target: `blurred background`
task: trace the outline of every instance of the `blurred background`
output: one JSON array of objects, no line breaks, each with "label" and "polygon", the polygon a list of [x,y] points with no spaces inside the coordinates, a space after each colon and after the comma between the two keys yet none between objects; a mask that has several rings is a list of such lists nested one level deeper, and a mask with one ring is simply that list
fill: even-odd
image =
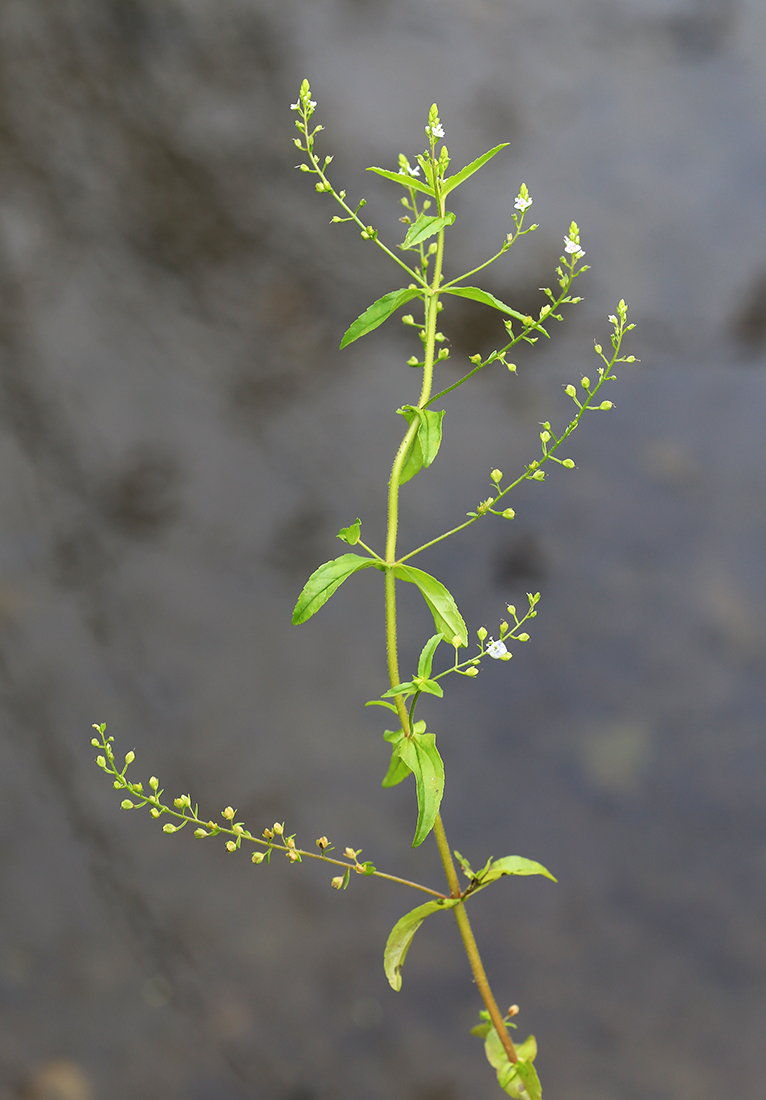
[{"label": "blurred background", "polygon": [[[385,689],[381,580],[374,570],[353,578],[309,624],[291,627],[291,608],[309,572],[343,550],[334,533],[360,515],[366,542],[382,547],[385,479],[403,427],[395,407],[417,397],[417,377],[404,363],[418,347],[397,319],[340,354],[342,332],[372,300],[401,284],[392,266],[350,226],[329,226],[332,205],[298,172],[291,104],[309,77],[333,177],[393,245],[402,238],[398,189],[363,170],[422,150],[428,106],[437,99],[455,168],[502,141],[510,146],[455,196],[447,271],[453,276],[491,255],[511,226],[512,200],[525,180],[541,227],[487,273],[483,285],[522,310],[539,308],[573,217],[592,268],[577,286],[586,299],[544,345],[518,354],[518,376],[491,367],[448,399],[441,460],[403,489],[401,547],[417,545],[456,523],[488,493],[492,466],[514,474],[539,453],[538,421],[566,424],[572,408],[561,387],[596,369],[593,339],[606,340],[618,297],[628,300],[637,365],[619,368],[611,412],[587,418],[567,449],[578,465],[516,492],[514,522],[485,521],[418,560],[453,590],[468,624],[496,633],[507,602],[543,593],[530,644],[420,708],[437,735],[449,778],[443,816],[451,842],[476,864],[514,852],[545,863],[560,880],[507,879],[477,898],[470,912],[500,1004],[519,1003],[519,1035],[537,1034],[545,1096],[570,1100],[758,1100],[766,1073],[766,743],[764,736],[766,481],[766,8],[756,0],[341,0],[270,3],[264,0],[4,0],[0,8],[0,643],[0,1095],[11,1100],[487,1100],[500,1092],[471,1028],[480,1006],[452,919],[435,917],[417,933],[399,994],[387,987],[381,953],[392,923],[420,901],[406,889],[357,878],[340,894],[319,864],[256,866],[217,842],[165,836],[146,812],[129,814],[94,763],[91,723],[106,720],[119,754],[135,749],[134,779],[157,775],[170,796],[189,792],[207,817],[231,803],[253,832],[282,819],[307,848],[323,833],[386,869],[439,887],[441,872],[432,841],[413,853],[414,790],[379,788],[388,760],[381,713],[362,704]],[[494,311],[458,300],[442,316],[452,353],[441,384],[457,380],[470,354],[499,346],[504,330]],[[421,600],[408,591],[402,595],[403,671],[432,629]]]}]

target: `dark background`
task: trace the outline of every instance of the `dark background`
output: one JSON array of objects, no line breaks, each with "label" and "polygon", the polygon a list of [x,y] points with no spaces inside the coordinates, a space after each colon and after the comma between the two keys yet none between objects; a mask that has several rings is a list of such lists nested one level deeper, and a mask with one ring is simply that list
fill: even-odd
[{"label": "dark background", "polygon": [[[519,470],[538,453],[538,421],[565,424],[572,408],[561,387],[596,369],[592,346],[623,295],[638,326],[630,348],[643,362],[619,369],[612,412],[589,417],[568,448],[579,466],[517,491],[514,522],[486,521],[418,561],[453,589],[469,626],[496,630],[506,602],[543,592],[530,643],[425,708],[447,766],[444,819],[451,841],[476,863],[513,852],[543,861],[560,880],[506,880],[476,900],[471,914],[500,1003],[520,1003],[520,1034],[537,1033],[545,1096],[564,1100],[758,1100],[763,1095],[766,1010],[766,834],[763,731],[766,270],[766,9],[756,0],[312,0],[311,4],[249,0],[5,0],[0,7],[0,678],[0,1094],[22,1100],[482,1100],[499,1094],[479,1042],[467,1035],[480,1006],[452,919],[436,917],[417,934],[398,995],[387,986],[380,959],[390,925],[419,899],[403,889],[357,878],[339,895],[319,865],[256,867],[218,842],[165,836],[146,812],[127,815],[93,760],[90,723],[105,720],[120,752],[136,749],[135,779],[157,774],[170,796],[188,791],[209,817],[229,803],[255,832],[278,818],[308,847],[321,832],[390,870],[437,885],[442,879],[432,841],[413,853],[414,791],[379,789],[387,758],[381,715],[361,705],[384,688],[380,577],[362,573],[305,627],[290,626],[291,607],[309,572],[343,550],[334,533],[359,515],[370,543],[382,546],[385,478],[403,425],[394,408],[416,397],[412,336],[395,321],[339,354],[342,331],[373,299],[400,284],[392,265],[348,226],[330,226],[331,204],[297,171],[291,103],[309,76],[336,185],[368,201],[369,217],[392,244],[401,239],[397,189],[362,170],[422,150],[427,109],[437,99],[456,167],[504,140],[511,145],[458,194],[448,269],[453,275],[487,257],[509,229],[513,197],[526,181],[541,228],[488,273],[483,285],[522,308],[538,308],[572,217],[593,270],[579,282],[586,299],[545,347],[519,353],[517,378],[498,368],[447,399],[443,456],[403,491],[401,546],[415,545],[453,525],[489,491],[488,469]],[[458,302],[443,314],[454,357],[442,374],[448,385],[470,353],[498,346],[503,328],[491,310]],[[431,631],[421,603],[403,594],[404,670]]]}]

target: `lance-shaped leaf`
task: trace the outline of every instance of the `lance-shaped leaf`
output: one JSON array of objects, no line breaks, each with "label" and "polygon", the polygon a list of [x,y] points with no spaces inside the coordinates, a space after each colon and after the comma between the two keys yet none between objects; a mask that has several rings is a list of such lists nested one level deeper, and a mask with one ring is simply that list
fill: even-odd
[{"label": "lance-shaped leaf", "polygon": [[308,620],[332,595],[337,589],[352,573],[377,564],[376,560],[349,553],[323,564],[310,576],[299,597],[292,616],[293,624],[298,625]]},{"label": "lance-shaped leaf", "polygon": [[361,521],[358,517],[353,524],[347,527],[340,529],[336,537],[350,545],[354,545],[359,542],[360,534]]},{"label": "lance-shaped leaf", "polygon": [[418,676],[413,680],[412,685],[416,691],[423,692],[443,698],[443,690],[441,686],[437,681],[426,678],[422,678]]},{"label": "lance-shaped leaf", "polygon": [[453,224],[455,220],[455,213],[448,212],[443,216],[429,216],[422,213],[409,227],[404,241],[400,247],[405,250],[414,248],[438,233],[447,226]]},{"label": "lance-shaped leaf", "polygon": [[438,911],[451,908],[460,903],[460,899],[439,899],[426,903],[407,914],[398,921],[389,935],[384,954],[384,969],[390,984],[395,991],[399,991],[402,985],[401,970],[414,935],[426,917]]},{"label": "lance-shaped leaf", "polygon": [[442,761],[435,744],[435,735],[427,733],[414,733],[410,739],[404,738],[395,746],[394,755],[402,759],[415,776],[418,806],[418,817],[413,847],[419,846],[426,838],[432,829],[438,813],[444,790],[444,769]]},{"label": "lance-shaped leaf", "polygon": [[542,875],[557,883],[556,878],[540,863],[518,856],[513,855],[492,861],[486,871],[480,875],[481,886],[487,885],[505,875]]},{"label": "lance-shaped leaf", "polygon": [[382,782],[382,787],[389,788],[397,785],[405,779],[410,774],[410,770],[400,757],[393,754],[387,772]]},{"label": "lance-shaped leaf", "polygon": [[418,288],[413,287],[390,292],[375,302],[357,318],[347,330],[340,344],[341,350],[362,336],[378,327],[397,309],[422,293]]},{"label": "lance-shaped leaf", "polygon": [[[426,467],[431,465],[438,453],[442,437],[442,422],[445,410],[437,411],[429,409],[422,409],[416,406],[406,405],[396,411],[405,417],[411,426],[416,418],[418,422],[417,441],[420,447],[422,461],[422,465]],[[400,484],[405,481],[403,473],[400,477]]]},{"label": "lance-shaped leaf", "polygon": [[448,178],[444,181],[441,191],[444,196],[462,183],[467,179],[499,152],[503,148],[507,147],[508,143],[504,143],[492,149],[467,165],[453,176]]},{"label": "lance-shaped leaf", "polygon": [[399,484],[402,485],[406,483],[422,469],[424,464],[422,450],[417,432],[413,437],[404,459],[401,469],[399,479]]},{"label": "lance-shaped leaf", "polygon": [[393,568],[397,578],[416,584],[419,588],[433,616],[436,629],[448,643],[452,644],[453,638],[458,637],[462,647],[467,647],[467,627],[452,596],[443,584],[423,571],[411,566],[401,565]]},{"label": "lance-shaped leaf", "polygon": [[427,184],[422,182],[416,177],[400,172],[394,172],[376,167],[370,167],[365,170],[371,171],[394,182],[398,183],[407,188],[412,188],[422,192],[435,198],[433,188]]},{"label": "lance-shaped leaf", "polygon": [[537,1045],[534,1036],[530,1036],[515,1048],[518,1058],[516,1063],[511,1062],[494,1027],[490,1026],[485,1039],[485,1052],[487,1059],[496,1071],[500,1087],[509,1095],[517,1100],[541,1100],[540,1084],[533,1063],[537,1053]]},{"label": "lance-shaped leaf", "polygon": [[436,649],[442,640],[442,634],[436,634],[429,639],[421,652],[418,665],[418,677],[430,678],[432,669],[432,662]]},{"label": "lance-shaped leaf", "polygon": [[[527,316],[507,305],[490,293],[479,288],[473,287],[445,287],[439,293],[446,293],[473,300],[492,307],[510,315],[522,322],[529,321]],[[527,326],[548,336],[547,332],[539,322],[532,319],[533,323]]]}]

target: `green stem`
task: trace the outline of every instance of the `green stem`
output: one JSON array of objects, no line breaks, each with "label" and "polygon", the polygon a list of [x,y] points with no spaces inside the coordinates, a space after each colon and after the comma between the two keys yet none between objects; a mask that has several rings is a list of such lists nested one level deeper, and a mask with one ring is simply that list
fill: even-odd
[{"label": "green stem", "polygon": [[[511,1062],[516,1064],[518,1057],[515,1048],[489,984],[464,904],[462,900],[453,910],[472,972],[478,989],[502,1044]],[[434,825],[434,833],[452,897],[461,897],[461,893],[457,873],[448,844],[440,813]]]}]

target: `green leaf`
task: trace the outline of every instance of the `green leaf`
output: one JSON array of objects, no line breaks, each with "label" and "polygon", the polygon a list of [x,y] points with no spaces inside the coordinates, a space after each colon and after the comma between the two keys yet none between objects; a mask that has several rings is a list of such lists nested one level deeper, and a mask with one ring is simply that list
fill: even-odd
[{"label": "green leaf", "polygon": [[412,847],[417,847],[424,841],[432,829],[438,813],[444,790],[444,770],[443,763],[436,747],[434,734],[413,733],[411,739],[404,738],[395,746],[394,755],[402,759],[415,776],[418,806],[418,819]]},{"label": "green leaf", "polygon": [[413,693],[417,690],[413,682],[404,682],[385,692],[383,698],[387,698],[409,693]]},{"label": "green leaf", "polygon": [[436,629],[450,645],[455,637],[459,638],[461,646],[466,647],[468,643],[466,625],[451,594],[442,583],[423,571],[411,566],[399,565],[394,568],[394,573],[399,579],[417,584],[433,616]]},{"label": "green leaf", "polygon": [[353,322],[344,335],[340,345],[341,350],[359,338],[378,327],[397,309],[422,293],[417,287],[411,287],[390,292],[375,302],[361,315]]},{"label": "green leaf", "polygon": [[502,149],[506,147],[510,143],[504,143],[492,149],[470,163],[453,176],[446,179],[443,184],[442,189],[442,195],[445,196],[452,190],[461,184],[492,158]]},{"label": "green leaf", "polygon": [[413,478],[424,466],[423,455],[418,435],[416,434],[413,438],[405,456],[400,472],[399,483],[401,486]]},{"label": "green leaf", "polygon": [[455,907],[461,900],[448,898],[435,900],[424,904],[404,916],[396,923],[389,936],[384,953],[384,969],[390,984],[395,991],[399,991],[402,985],[401,970],[414,935],[426,917],[440,910]]},{"label": "green leaf", "polygon": [[292,621],[295,626],[308,620],[320,607],[324,605],[340,585],[354,572],[377,564],[374,559],[348,553],[322,565],[310,576],[299,597],[293,612]]},{"label": "green leaf", "polygon": [[[416,418],[419,422],[417,438],[421,453],[421,465],[427,467],[431,465],[438,453],[442,437],[442,421],[445,410],[437,411],[429,409],[422,410],[416,406],[406,405],[396,411],[405,417],[411,426]],[[399,483],[403,483],[411,477],[414,473],[405,478],[403,470]]]},{"label": "green leaf", "polygon": [[421,213],[413,224],[409,226],[405,239],[400,248],[405,249],[414,248],[439,232],[445,227],[454,223],[455,219],[455,213],[449,212],[444,216],[429,216]]},{"label": "green leaf", "polygon": [[355,522],[348,527],[340,529],[336,537],[350,545],[354,545],[358,543],[360,536],[361,519],[357,518]]},{"label": "green leaf", "polygon": [[[518,1063],[511,1063],[494,1026],[490,1026],[485,1038],[485,1052],[487,1059],[497,1073],[498,1082],[505,1092],[517,1100],[541,1100],[541,1090],[540,1083],[533,1065],[533,1060],[537,1053],[537,1046],[534,1036],[529,1036],[525,1042],[516,1046]],[[483,1029],[481,1026],[471,1030],[475,1034],[480,1034]]]},{"label": "green leaf", "polygon": [[433,188],[422,182],[418,179],[407,174],[385,170],[377,167],[370,167],[365,170],[371,171],[383,177],[400,184],[405,187],[421,191],[432,197],[435,197]]},{"label": "green leaf", "polygon": [[524,1084],[529,1100],[542,1100],[542,1090],[538,1075],[534,1064],[530,1061],[524,1061],[520,1060],[516,1066],[516,1071],[518,1076]]},{"label": "green leaf", "polygon": [[376,699],[365,702],[364,706],[377,705],[389,709],[395,713],[397,713],[396,706],[381,699]]},{"label": "green leaf", "polygon": [[[523,322],[528,316],[513,309],[498,299],[490,293],[475,287],[446,287],[439,293],[447,293],[473,300],[492,307],[510,315]],[[529,327],[548,335],[545,329],[540,325],[538,321],[534,321],[533,325]]]},{"label": "green leaf", "polygon": [[469,880],[474,878],[475,874],[468,860],[464,857],[456,850],[455,850],[453,854],[458,861],[464,873]]},{"label": "green leaf", "polygon": [[509,856],[491,862],[486,872],[480,877],[481,885],[487,885],[505,875],[542,875],[557,883],[556,878],[540,863],[517,856]]},{"label": "green leaf", "polygon": [[427,693],[442,698],[444,693],[440,684],[432,679],[417,677],[413,682],[413,686],[417,691]]},{"label": "green leaf", "polygon": [[411,773],[409,768],[399,756],[392,754],[388,770],[381,784],[383,788],[389,788],[398,785]]},{"label": "green leaf", "polygon": [[436,649],[442,640],[442,634],[434,634],[428,641],[421,652],[418,665],[418,677],[429,678],[431,674],[433,657]]}]

